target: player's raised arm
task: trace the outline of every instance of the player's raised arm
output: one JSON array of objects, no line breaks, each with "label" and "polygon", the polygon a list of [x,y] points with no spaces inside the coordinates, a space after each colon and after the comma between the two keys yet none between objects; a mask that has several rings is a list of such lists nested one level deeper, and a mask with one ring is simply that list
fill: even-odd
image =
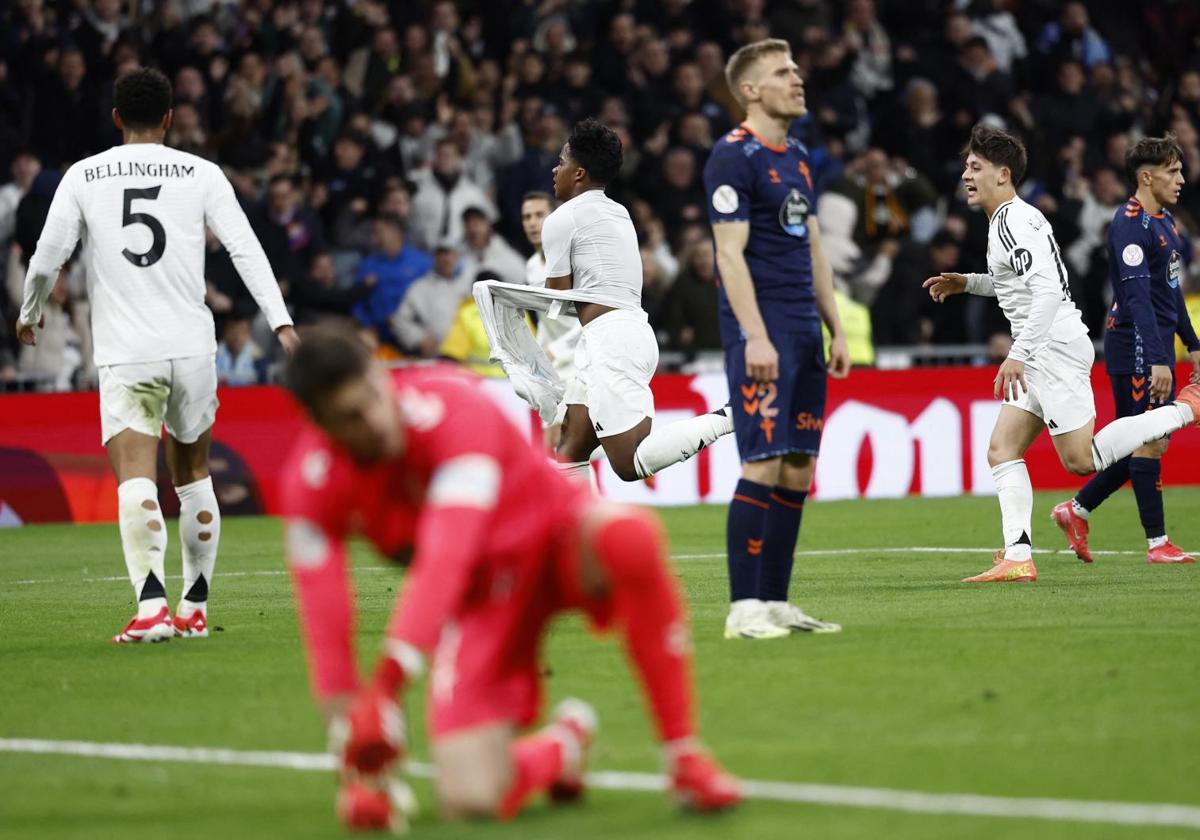
[{"label": "player's raised arm", "polygon": [[814,290],[818,310],[831,335],[830,354],[828,368],[830,375],[836,378],[843,378],[849,374],[851,366],[850,356],[836,304],[834,295],[832,267],[823,249],[818,220],[814,215],[808,218],[810,244],[812,257]]},{"label": "player's raised arm", "polygon": [[74,192],[75,175],[69,169],[59,185],[51,202],[46,221],[33,254],[29,261],[24,288],[24,299],[16,327],[18,338],[24,344],[32,345],[36,343],[34,328],[42,325],[43,308],[56,282],[60,270],[77,245],[83,221],[82,213]]},{"label": "player's raised arm", "polygon": [[234,194],[233,187],[220,169],[213,165],[208,168],[205,201],[205,219],[228,252],[242,279],[286,351],[291,354],[299,340],[292,326],[293,322],[287,310],[277,281],[261,245]]}]

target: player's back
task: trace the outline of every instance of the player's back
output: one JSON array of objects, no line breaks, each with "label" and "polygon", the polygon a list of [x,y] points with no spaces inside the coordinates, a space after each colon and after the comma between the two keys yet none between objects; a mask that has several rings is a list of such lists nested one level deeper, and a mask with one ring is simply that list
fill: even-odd
[{"label": "player's back", "polygon": [[96,365],[154,361],[215,353],[212,315],[205,304],[206,207],[215,179],[225,180],[217,166],[196,156],[158,144],[134,143],[118,146],[72,165],[58,189],[68,189],[83,222],[80,233],[91,301]]},{"label": "player's back", "polygon": [[[640,311],[643,279],[641,259],[636,232],[626,207],[607,197],[601,189],[592,189],[565,202],[551,213],[543,223],[543,245],[546,257],[547,277],[560,277],[569,272],[573,275],[572,286],[578,297],[615,308]],[[569,253],[569,261],[563,258]]]},{"label": "player's back", "polygon": [[[815,213],[816,199],[806,147],[796,138],[788,137],[783,147],[770,145],[743,126],[726,134],[714,147],[704,169],[704,184],[708,196],[710,221],[715,225],[728,222],[746,222],[750,226],[744,254],[766,326],[787,331],[820,330],[813,283],[809,218]],[[737,322],[721,287],[722,332],[727,343],[737,335]]]},{"label": "player's back", "polygon": [[393,384],[405,427],[405,451],[400,457],[369,467],[358,466],[314,428],[301,440],[292,456],[292,473],[284,487],[290,514],[314,519],[332,533],[360,532],[389,558],[412,547],[421,510],[434,501],[451,507],[458,501],[473,507],[488,498],[491,519],[482,561],[486,564],[501,558],[537,561],[535,556],[524,557],[529,547],[542,544],[587,493],[563,477],[481,389],[479,380],[450,365],[405,369],[394,375]]}]

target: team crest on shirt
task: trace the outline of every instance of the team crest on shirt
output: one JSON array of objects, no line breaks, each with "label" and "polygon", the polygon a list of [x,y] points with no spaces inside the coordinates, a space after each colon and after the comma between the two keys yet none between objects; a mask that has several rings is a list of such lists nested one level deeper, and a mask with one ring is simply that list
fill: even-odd
[{"label": "team crest on shirt", "polygon": [[779,214],[779,219],[781,226],[785,232],[792,236],[799,237],[806,237],[808,231],[806,222],[812,211],[812,204],[799,189],[793,188],[782,203]]},{"label": "team crest on shirt", "polygon": [[1172,250],[1168,265],[1167,277],[1168,285],[1172,288],[1179,288],[1182,273],[1182,258],[1178,251]]}]

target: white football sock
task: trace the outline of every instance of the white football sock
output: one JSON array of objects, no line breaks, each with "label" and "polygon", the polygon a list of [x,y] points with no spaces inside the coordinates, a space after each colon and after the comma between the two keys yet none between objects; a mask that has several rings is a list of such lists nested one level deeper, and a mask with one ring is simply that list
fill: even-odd
[{"label": "white football sock", "polygon": [[1008,560],[1031,560],[1031,523],[1033,504],[1033,490],[1024,460],[1014,460],[994,466],[992,472],[1000,503],[1005,551],[1004,558]]},{"label": "white football sock", "polygon": [[138,603],[138,618],[152,617],[167,604],[165,589],[164,556],[167,543],[167,535],[154,481],[144,477],[126,480],[118,486],[119,528],[127,569]]},{"label": "white football sock", "polygon": [[175,488],[180,504],[179,530],[182,547],[182,569],[183,573],[182,596],[177,613],[186,617],[196,610],[205,611],[217,554],[220,534],[220,513],[211,478],[211,476]]},{"label": "white football sock", "polygon": [[1097,471],[1103,470],[1132,453],[1145,444],[1162,438],[1193,422],[1191,409],[1186,404],[1173,403],[1135,416],[1118,418],[1096,433],[1092,442],[1093,461]]},{"label": "white football sock", "polygon": [[639,476],[643,478],[653,475],[663,469],[690,458],[705,447],[713,443],[722,436],[733,431],[732,417],[729,407],[721,410],[676,422],[654,430],[638,445],[634,457],[634,466]]},{"label": "white football sock", "polygon": [[1169,541],[1169,537],[1165,534],[1159,537],[1148,538],[1148,548],[1153,549],[1165,544]]},{"label": "white football sock", "polygon": [[1079,504],[1076,499],[1072,499],[1071,504],[1074,514],[1086,521],[1088,520],[1090,512]]}]

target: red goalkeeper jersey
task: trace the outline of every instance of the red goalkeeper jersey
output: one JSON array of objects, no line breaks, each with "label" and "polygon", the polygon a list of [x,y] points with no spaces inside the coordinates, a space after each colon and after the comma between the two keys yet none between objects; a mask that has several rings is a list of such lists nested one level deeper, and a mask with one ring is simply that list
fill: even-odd
[{"label": "red goalkeeper jersey", "polygon": [[411,567],[388,636],[430,652],[448,622],[520,580],[537,581],[544,594],[539,609],[565,606],[572,600],[553,569],[558,538],[588,500],[587,490],[569,482],[551,465],[545,452],[535,448],[479,388],[478,381],[446,366],[402,371],[394,378],[394,393],[405,427],[404,453],[398,458],[369,467],[358,466],[314,427],[306,432],[291,455],[286,483],[287,544],[315,692],[321,696],[353,691],[358,685],[353,649],[353,595],[346,562],[345,540],[353,534],[364,536],[383,556],[397,559],[413,550]]}]

